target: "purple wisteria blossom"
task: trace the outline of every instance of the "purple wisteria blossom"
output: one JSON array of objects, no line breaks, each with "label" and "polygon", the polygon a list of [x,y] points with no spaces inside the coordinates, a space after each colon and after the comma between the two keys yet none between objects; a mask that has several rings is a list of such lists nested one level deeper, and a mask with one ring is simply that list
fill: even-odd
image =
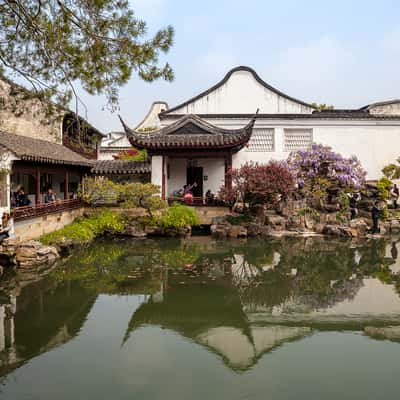
[{"label": "purple wisteria blossom", "polygon": [[354,156],[349,158],[344,157],[338,153],[334,152],[330,147],[319,144],[313,144],[310,150],[304,150],[293,152],[289,155],[287,162],[294,177],[297,185],[300,189],[306,186],[312,186],[322,180],[328,181],[330,185],[336,185],[343,188],[359,189],[364,184],[366,173],[362,167],[359,160]]}]

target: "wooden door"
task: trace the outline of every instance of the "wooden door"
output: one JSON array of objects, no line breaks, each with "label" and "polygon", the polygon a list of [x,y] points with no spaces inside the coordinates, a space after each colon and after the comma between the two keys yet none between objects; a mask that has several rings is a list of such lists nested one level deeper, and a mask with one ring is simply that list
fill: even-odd
[{"label": "wooden door", "polygon": [[187,184],[191,185],[196,182],[197,186],[192,188],[192,192],[194,197],[203,197],[203,168],[201,167],[188,167],[187,170]]}]

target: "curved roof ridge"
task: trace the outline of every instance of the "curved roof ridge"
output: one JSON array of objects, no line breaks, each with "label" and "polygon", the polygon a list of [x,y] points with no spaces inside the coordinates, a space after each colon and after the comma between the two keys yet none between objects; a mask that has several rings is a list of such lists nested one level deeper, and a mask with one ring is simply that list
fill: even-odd
[{"label": "curved roof ridge", "polygon": [[157,101],[153,101],[148,111],[142,120],[135,126],[134,130],[140,129],[138,128],[145,123],[145,122],[149,117],[152,113],[155,106],[159,104],[162,104],[166,106],[166,110],[164,111],[168,111],[169,107],[168,103],[166,101],[160,101],[162,100]]},{"label": "curved roof ridge", "polygon": [[400,103],[400,99],[393,99],[391,100],[381,101],[368,104],[360,108],[359,110],[368,110],[373,107],[377,106],[381,106],[393,104]]},{"label": "curved roof ridge", "polygon": [[261,84],[264,87],[270,90],[276,94],[296,103],[315,109],[315,107],[310,104],[297,99],[286,94],[275,88],[264,81],[257,73],[253,68],[246,66],[237,66],[226,73],[223,79],[208,89],[193,97],[186,101],[159,114],[161,116],[167,115],[205,96],[224,85],[228,80],[235,72],[244,71],[251,73],[257,82]]}]

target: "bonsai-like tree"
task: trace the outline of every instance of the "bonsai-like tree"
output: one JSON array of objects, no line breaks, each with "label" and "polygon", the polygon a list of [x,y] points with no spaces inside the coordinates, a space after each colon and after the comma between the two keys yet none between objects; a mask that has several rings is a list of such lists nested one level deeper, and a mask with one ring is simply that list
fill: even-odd
[{"label": "bonsai-like tree", "polygon": [[282,197],[286,197],[294,188],[294,179],[286,163],[285,162],[271,161],[266,164],[261,164],[250,162],[243,165],[238,169],[234,169],[228,172],[232,178],[232,189],[221,188],[219,194],[220,199],[228,203],[232,204],[236,201],[240,201],[247,205],[250,209],[257,205],[267,205],[271,207],[275,206]]}]

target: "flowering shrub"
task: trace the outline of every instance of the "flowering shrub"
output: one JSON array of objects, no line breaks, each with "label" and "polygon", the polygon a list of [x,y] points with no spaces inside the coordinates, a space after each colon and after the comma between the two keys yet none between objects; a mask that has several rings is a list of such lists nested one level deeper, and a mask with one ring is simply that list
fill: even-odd
[{"label": "flowering shrub", "polygon": [[290,169],[300,190],[305,194],[311,194],[316,197],[321,197],[325,195],[330,188],[347,189],[358,189],[364,184],[366,173],[359,161],[356,157],[346,158],[339,154],[333,151],[330,147],[317,144],[313,144],[310,150],[304,150],[292,152],[289,156],[287,161]]},{"label": "flowering shrub", "polygon": [[122,151],[115,155],[113,155],[113,159],[117,160],[132,161],[146,161],[148,157],[147,156],[147,152],[146,150],[142,150],[140,151],[134,148],[131,149]]},{"label": "flowering shrub", "polygon": [[267,204],[271,206],[276,205],[280,197],[286,197],[294,188],[294,179],[286,163],[285,162],[271,161],[266,164],[260,164],[251,162],[243,165],[238,169],[234,169],[228,173],[232,176],[232,189],[221,188],[219,195],[220,199],[231,204],[235,201],[241,201],[246,204],[248,204],[250,208],[258,204]]}]

